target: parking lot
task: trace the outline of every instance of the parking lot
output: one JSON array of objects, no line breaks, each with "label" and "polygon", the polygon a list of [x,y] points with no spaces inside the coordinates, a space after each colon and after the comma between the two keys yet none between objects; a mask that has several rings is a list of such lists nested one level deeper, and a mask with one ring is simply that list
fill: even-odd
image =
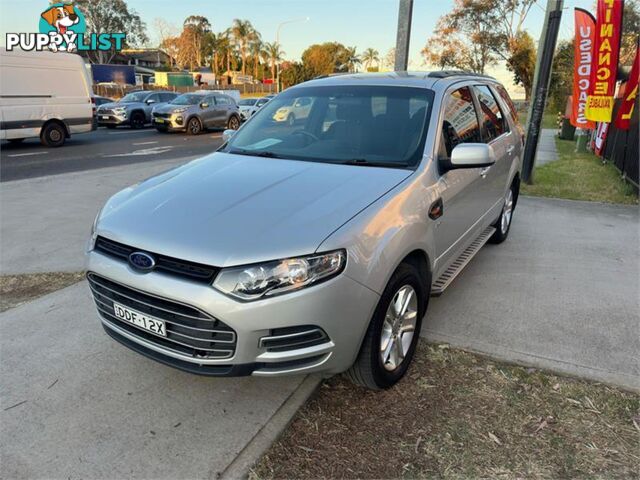
[{"label": "parking lot", "polygon": [[109,167],[149,162],[155,162],[178,158],[186,160],[204,155],[213,151],[222,144],[220,131],[209,131],[197,136],[191,136],[180,133],[162,134],[151,128],[136,130],[124,127],[113,130],[102,128],[90,133],[74,135],[61,148],[49,148],[42,146],[37,139],[29,139],[20,144],[2,143],[3,158],[0,167],[0,181],[4,182]]}]

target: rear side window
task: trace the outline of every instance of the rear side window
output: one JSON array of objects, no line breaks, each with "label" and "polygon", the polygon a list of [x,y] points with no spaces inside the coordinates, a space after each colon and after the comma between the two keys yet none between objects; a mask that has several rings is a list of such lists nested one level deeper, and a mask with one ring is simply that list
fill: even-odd
[{"label": "rear side window", "polygon": [[457,145],[463,143],[480,143],[481,139],[478,119],[471,92],[470,87],[465,87],[448,94],[445,100],[444,115],[442,129],[442,139],[440,147],[439,156],[446,158],[450,158],[453,148]]},{"label": "rear side window", "polygon": [[161,102],[169,102],[175,98],[176,98],[176,94],[170,93],[162,93],[160,94],[161,100]]},{"label": "rear side window", "polygon": [[482,125],[485,141],[489,142],[508,131],[508,125],[501,110],[496,100],[488,86],[484,85],[474,86],[481,112]]},{"label": "rear side window", "polygon": [[227,97],[221,96],[217,96],[215,97],[216,101],[216,104],[221,105],[229,105],[230,103],[229,99]]},{"label": "rear side window", "polygon": [[517,109],[516,109],[515,105],[508,94],[505,88],[501,85],[494,85],[495,90],[497,91],[499,96],[502,98],[504,105],[506,105],[509,110],[509,114],[516,125],[519,122]]}]

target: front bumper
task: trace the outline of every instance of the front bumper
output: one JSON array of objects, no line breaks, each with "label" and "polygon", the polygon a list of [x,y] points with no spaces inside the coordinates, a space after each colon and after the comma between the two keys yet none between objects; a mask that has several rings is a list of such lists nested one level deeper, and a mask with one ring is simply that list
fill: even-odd
[{"label": "front bumper", "polygon": [[[219,376],[257,375],[266,376],[318,372],[339,373],[349,368],[355,360],[364,334],[379,298],[374,292],[351,279],[344,273],[324,283],[293,293],[255,302],[244,303],[233,300],[207,285],[157,272],[143,274],[131,269],[127,263],[92,250],[88,255],[87,271],[109,280],[152,296],[193,307],[219,320],[235,331],[235,350],[230,358],[204,358],[169,349],[143,335],[137,335],[135,328],[124,328],[106,315],[100,314],[103,326],[109,335],[129,348],[165,364],[196,374]],[[277,332],[293,330],[312,325],[327,333],[322,342],[300,348],[269,348],[267,342],[277,337]]]},{"label": "front bumper", "polygon": [[186,123],[185,118],[183,114],[173,114],[169,116],[164,116],[152,115],[152,125],[157,128],[164,129],[171,131],[184,131],[186,128]]},{"label": "front bumper", "polygon": [[113,125],[117,125],[115,126],[121,125],[128,124],[129,120],[126,114],[103,114],[99,112],[96,115],[98,125],[100,126]]}]

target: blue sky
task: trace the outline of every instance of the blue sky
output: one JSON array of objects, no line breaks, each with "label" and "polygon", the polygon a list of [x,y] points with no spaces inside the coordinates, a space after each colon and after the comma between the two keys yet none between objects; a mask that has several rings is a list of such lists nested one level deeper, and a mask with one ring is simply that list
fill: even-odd
[{"label": "blue sky", "polygon": [[[128,0],[128,5],[139,13],[147,25],[149,36],[155,41],[154,19],[159,18],[178,27],[188,15],[204,15],[212,22],[214,31],[226,30],[234,18],[249,19],[260,32],[266,42],[275,40],[277,27],[281,21],[309,17],[309,21],[289,24],[282,27],[280,41],[288,59],[298,59],[308,45],[328,41],[338,41],[348,46],[356,46],[359,51],[369,47],[375,48],[383,56],[395,43],[398,4],[397,0],[166,0]],[[411,40],[410,69],[424,69],[420,52],[433,30],[438,18],[452,8],[454,0],[414,0],[414,10]],[[36,32],[40,15],[50,2],[46,0],[0,0],[0,43],[4,44],[6,32]],[[574,6],[590,9],[594,7],[595,0],[566,0],[560,38],[570,38],[573,34],[573,19],[572,10]],[[539,0],[529,14],[525,27],[537,41],[544,18],[545,0]],[[501,77],[507,74],[498,66],[493,73]]]}]

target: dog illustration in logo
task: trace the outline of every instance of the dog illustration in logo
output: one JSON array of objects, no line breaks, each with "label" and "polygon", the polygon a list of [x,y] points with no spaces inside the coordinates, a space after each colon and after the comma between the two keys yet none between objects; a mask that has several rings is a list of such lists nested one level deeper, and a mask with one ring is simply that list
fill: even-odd
[{"label": "dog illustration in logo", "polygon": [[[55,6],[42,13],[41,16],[48,24],[55,28],[58,34],[63,37],[70,27],[79,23],[79,18],[74,9],[73,5],[65,5],[63,6]],[[49,48],[54,51],[58,50],[65,50],[71,52],[76,49],[75,43],[69,42],[66,48],[62,45],[56,45],[56,43],[52,42]]]}]

